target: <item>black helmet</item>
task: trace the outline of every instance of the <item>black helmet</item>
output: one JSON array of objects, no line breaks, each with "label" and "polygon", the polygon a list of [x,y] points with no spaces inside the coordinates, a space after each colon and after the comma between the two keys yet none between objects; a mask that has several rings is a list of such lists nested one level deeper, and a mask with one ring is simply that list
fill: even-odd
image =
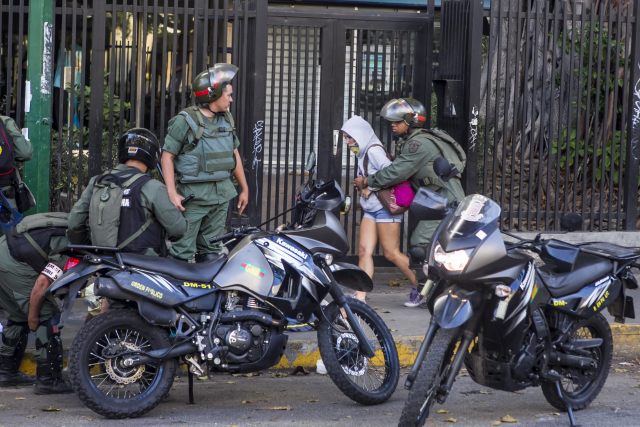
[{"label": "black helmet", "polygon": [[218,63],[197,75],[191,84],[196,105],[207,105],[221,97],[224,88],[234,77],[238,71],[238,67],[232,64],[222,63]]},{"label": "black helmet", "polygon": [[381,117],[391,122],[405,121],[410,127],[423,127],[426,123],[427,118],[426,114],[426,110],[423,104],[417,100],[412,98],[399,98],[388,101],[382,108],[380,114]]},{"label": "black helmet", "polygon": [[155,168],[159,160],[160,146],[157,137],[150,130],[143,128],[132,128],[126,132],[119,138],[118,145],[118,158],[120,163],[124,163],[128,160],[135,160],[140,161],[146,165],[149,169]]}]

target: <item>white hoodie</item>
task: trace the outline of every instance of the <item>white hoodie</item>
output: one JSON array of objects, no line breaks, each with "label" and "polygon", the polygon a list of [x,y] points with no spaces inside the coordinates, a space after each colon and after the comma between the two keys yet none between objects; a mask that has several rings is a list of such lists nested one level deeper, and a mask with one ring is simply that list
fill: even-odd
[{"label": "white hoodie", "polygon": [[[344,123],[341,130],[349,135],[357,142],[359,147],[358,162],[358,175],[370,175],[387,166],[391,163],[387,156],[384,148],[369,123],[360,116],[355,115]],[[364,211],[370,212],[374,212],[383,208],[375,193],[371,193],[368,199],[360,196],[360,205]],[[368,147],[374,144],[378,144],[380,146],[371,148],[368,152],[368,171],[364,172],[364,157]]]}]

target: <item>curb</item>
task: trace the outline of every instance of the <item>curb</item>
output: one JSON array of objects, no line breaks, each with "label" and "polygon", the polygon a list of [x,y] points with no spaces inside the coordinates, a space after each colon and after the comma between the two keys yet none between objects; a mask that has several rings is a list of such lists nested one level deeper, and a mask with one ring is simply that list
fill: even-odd
[{"label": "curb", "polygon": [[[280,362],[270,369],[291,369],[299,366],[311,370],[315,370],[317,360],[321,358],[317,344],[315,340],[290,341]],[[610,324],[614,341],[614,354],[635,357],[640,357],[640,325]],[[401,367],[410,367],[413,363],[423,338],[421,335],[412,337],[402,337],[395,340]],[[21,371],[29,375],[35,375],[36,367],[34,355],[27,352],[20,367]]]}]

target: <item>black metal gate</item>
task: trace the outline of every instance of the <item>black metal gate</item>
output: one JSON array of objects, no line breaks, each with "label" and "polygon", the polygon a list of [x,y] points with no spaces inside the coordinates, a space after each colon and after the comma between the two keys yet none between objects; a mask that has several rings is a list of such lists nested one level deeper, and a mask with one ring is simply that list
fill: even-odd
[{"label": "black metal gate", "polygon": [[[345,120],[357,113],[369,122],[391,152],[391,135],[387,125],[379,119],[380,108],[389,99],[402,96],[412,96],[421,100],[430,108],[433,11],[431,6],[431,13],[385,12],[368,13],[364,11],[346,13],[342,10],[312,9],[295,10],[270,8],[269,15],[266,105],[261,187],[256,194],[262,193],[259,217],[267,219],[277,216],[290,206],[297,189],[305,180],[304,164],[307,153],[314,149],[318,154],[318,176],[323,179],[338,179],[344,189],[351,189],[350,183],[356,172],[354,159],[345,149],[338,131]],[[342,220],[350,236],[352,252],[357,251],[356,238],[360,212],[355,210]],[[284,221],[280,218],[269,225],[274,226]]]}]

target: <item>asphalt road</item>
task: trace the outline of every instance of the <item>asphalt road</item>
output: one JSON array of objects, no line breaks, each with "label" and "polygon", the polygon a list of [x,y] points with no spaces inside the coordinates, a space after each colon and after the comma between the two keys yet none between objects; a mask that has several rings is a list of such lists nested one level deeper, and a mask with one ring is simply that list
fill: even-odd
[{"label": "asphalt road", "polygon": [[[181,425],[256,426],[392,426],[397,424],[407,393],[401,385],[388,402],[379,406],[367,407],[356,404],[341,394],[328,377],[311,373],[307,375],[290,375],[286,372],[266,371],[256,377],[217,375],[208,380],[196,381],[195,389],[196,405],[187,405],[187,378],[178,378],[167,399],[145,416],[134,420],[106,420],[85,407],[75,395],[47,396],[35,396],[29,388],[0,389],[0,426],[46,425],[51,426],[117,426],[121,425],[158,426]],[[464,375],[455,382],[451,396],[444,405],[434,407],[429,425],[440,426],[493,426],[503,417],[510,416],[516,423],[501,422],[501,425],[542,426],[568,426],[566,414],[558,412],[546,402],[540,390],[534,387],[517,393],[500,392],[477,385]],[[602,392],[589,408],[575,413],[580,426],[640,426],[640,360],[617,358],[614,362],[609,378]],[[401,377],[400,384],[404,381],[405,372]]]}]

